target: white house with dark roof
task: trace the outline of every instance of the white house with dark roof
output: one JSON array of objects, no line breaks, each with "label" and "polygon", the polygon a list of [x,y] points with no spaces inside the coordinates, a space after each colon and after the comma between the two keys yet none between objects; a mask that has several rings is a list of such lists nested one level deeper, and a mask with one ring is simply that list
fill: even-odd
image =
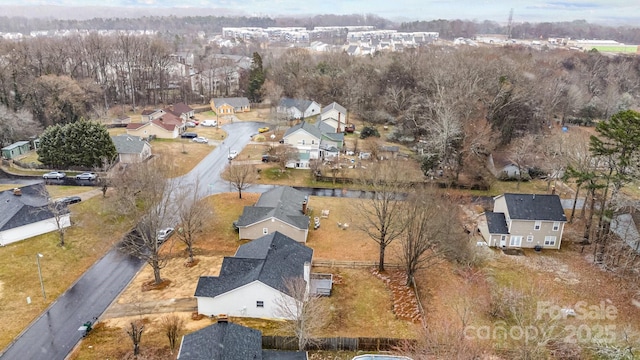
[{"label": "white house with dark roof", "polygon": [[294,119],[298,119],[307,118],[312,116],[319,115],[321,111],[321,106],[316,101],[309,100],[286,98],[281,99],[277,108],[278,113],[286,114],[289,118]]},{"label": "white house with dark roof", "polygon": [[198,313],[210,316],[225,314],[229,316],[280,319],[285,319],[284,315],[280,313],[277,303],[281,301],[296,301],[287,284],[288,279],[304,279],[307,283],[307,292],[310,288],[310,270],[313,253],[312,249],[281,233],[274,232],[240,246],[233,257],[224,257],[219,276],[200,276],[195,293],[198,306]]},{"label": "white house with dark roof", "polygon": [[0,192],[0,246],[3,246],[39,235],[58,230],[59,226],[65,228],[71,225],[68,211],[59,217],[59,224],[56,220],[56,216],[49,210],[48,203],[49,203],[47,190],[43,182],[15,189]]},{"label": "white house with dark roof", "polygon": [[478,226],[483,237],[489,246],[504,248],[531,248],[556,249],[560,248],[564,226],[567,220],[560,199],[558,195],[538,194],[513,194],[507,193],[494,198],[494,212],[485,212],[484,219]]},{"label": "white house with dark roof", "polygon": [[254,206],[246,206],[236,224],[239,230],[239,239],[248,239],[252,240],[277,231],[288,236],[296,241],[303,243],[307,241],[310,220],[307,214],[308,199],[307,195],[291,187],[285,186],[279,186],[262,194]]},{"label": "white house with dark roof", "polygon": [[119,163],[138,163],[145,160],[151,156],[151,147],[148,142],[139,136],[127,135],[119,135],[113,136],[111,138],[117,150]]},{"label": "white house with dark roof", "polygon": [[229,322],[226,318],[220,318],[217,323],[183,336],[177,358],[181,360],[210,360],[214,359],[235,360],[308,360],[306,351],[262,350],[262,335],[261,331]]},{"label": "white house with dark roof", "polygon": [[283,137],[283,143],[296,148],[300,155],[295,167],[300,168],[309,168],[309,160],[320,158],[320,147],[322,136],[321,130],[316,126],[303,120],[302,122],[293,126],[286,131]]},{"label": "white house with dark roof", "polygon": [[322,109],[320,118],[320,122],[324,123],[330,126],[333,130],[332,132],[338,133],[342,133],[347,120],[347,110],[341,105],[335,102],[334,102],[327,106]]}]

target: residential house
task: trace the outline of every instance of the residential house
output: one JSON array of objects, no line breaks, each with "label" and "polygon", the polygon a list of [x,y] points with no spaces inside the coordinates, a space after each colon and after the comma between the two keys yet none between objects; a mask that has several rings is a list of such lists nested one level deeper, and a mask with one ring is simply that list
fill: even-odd
[{"label": "residential house", "polygon": [[139,136],[125,135],[120,135],[116,136],[112,136],[111,138],[116,148],[118,155],[118,159],[120,163],[138,163],[145,160],[151,156],[151,147],[148,142]]},{"label": "residential house", "polygon": [[307,241],[310,220],[307,213],[308,201],[308,196],[301,192],[291,187],[285,186],[279,186],[262,194],[255,205],[245,207],[242,214],[236,223],[239,230],[239,239],[256,239],[260,237],[277,231],[299,242],[304,243]]},{"label": "residential house", "polygon": [[146,109],[142,111],[141,116],[141,122],[144,123],[157,119],[161,117],[165,114],[165,111],[161,109],[156,109],[152,110],[150,109]]},{"label": "residential house", "polygon": [[173,139],[178,137],[179,134],[184,131],[185,125],[181,118],[177,117],[171,113],[161,112],[164,114],[160,117],[144,123],[129,123],[126,128],[127,135],[139,136],[145,138],[152,136],[159,138]]},{"label": "residential house", "polygon": [[226,115],[244,112],[249,112],[251,109],[249,99],[245,97],[235,97],[233,98],[214,98],[210,101],[211,109],[219,115]]},{"label": "residential house", "polygon": [[4,246],[8,244],[30,238],[39,235],[58,230],[59,226],[65,228],[71,225],[68,211],[58,215],[57,220],[55,215],[49,208],[49,196],[44,183],[38,183],[36,184],[0,192],[0,246]]},{"label": "residential house", "polygon": [[399,146],[393,145],[383,145],[379,147],[379,152],[378,156],[379,156],[381,160],[387,159],[396,158],[399,152]]},{"label": "residential house", "polygon": [[274,232],[240,246],[234,256],[224,258],[218,276],[200,276],[194,295],[197,299],[198,313],[210,316],[222,314],[235,317],[267,318],[274,319],[291,319],[289,315],[283,314],[277,303],[289,303],[295,306],[296,298],[301,294],[293,294],[289,282],[293,279],[302,279],[306,281],[307,287],[306,291],[310,291],[310,272],[313,250],[305,245],[279,232]]},{"label": "residential house", "polygon": [[281,99],[277,109],[277,113],[285,114],[291,119],[301,119],[306,118],[320,114],[321,110],[320,106],[317,102],[310,100],[295,99],[287,98]]},{"label": "residential house", "polygon": [[218,318],[217,323],[183,336],[178,353],[177,359],[182,360],[264,360],[308,360],[307,352],[301,351],[262,350],[262,335],[261,331],[229,322],[227,318]]},{"label": "residential house", "polygon": [[322,136],[321,130],[316,126],[303,120],[302,122],[288,129],[283,136],[283,144],[290,145],[298,149],[299,154],[299,158],[295,165],[296,168],[309,168],[309,160],[320,158],[320,147]]},{"label": "residential house", "polygon": [[194,117],[196,111],[184,103],[180,102],[171,106],[170,108],[166,109],[165,108],[165,112],[170,112],[174,115],[180,118],[185,122]]},{"label": "residential house", "polygon": [[344,126],[347,121],[347,112],[346,108],[335,102],[323,108],[321,112],[320,121],[332,127],[335,130],[332,132],[340,133],[344,131]]},{"label": "residential house", "polygon": [[494,212],[485,212],[483,221],[477,226],[489,246],[504,248],[527,248],[556,249],[560,248],[564,226],[566,218],[562,204],[558,195],[536,194],[513,194],[507,193],[494,198]]},{"label": "residential house", "polygon": [[[489,155],[488,159],[490,172],[498,179],[515,179],[519,177],[520,173],[520,168],[509,159],[507,154],[503,153],[494,153]],[[528,172],[525,177],[529,180]],[[526,169],[521,169],[525,172],[526,172]]]},{"label": "residential house", "polygon": [[316,124],[321,133],[321,149],[324,148],[334,147],[341,150],[344,145],[344,132],[334,132],[334,128],[330,125],[323,121],[321,121]]},{"label": "residential house", "polygon": [[19,141],[12,144],[1,149],[2,154],[2,158],[7,159],[13,159],[16,157],[29,152],[31,148],[29,142],[30,141]]}]

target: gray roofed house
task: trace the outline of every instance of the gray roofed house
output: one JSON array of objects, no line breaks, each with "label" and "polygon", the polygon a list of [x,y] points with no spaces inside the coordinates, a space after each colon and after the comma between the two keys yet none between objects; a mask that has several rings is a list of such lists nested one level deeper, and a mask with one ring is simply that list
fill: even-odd
[{"label": "gray roofed house", "polygon": [[138,136],[128,135],[118,135],[111,137],[118,153],[118,158],[121,163],[135,163],[144,161],[151,156],[151,146],[147,141]]},{"label": "gray roofed house", "polygon": [[283,318],[277,311],[276,300],[284,294],[292,297],[287,287],[287,279],[300,278],[309,281],[310,277],[310,264],[312,260],[313,253],[312,249],[278,232],[274,232],[240,246],[233,257],[224,257],[219,276],[200,276],[194,296],[198,302],[198,313],[208,315],[224,314],[235,316]]},{"label": "gray roofed house", "polygon": [[299,130],[303,130],[305,131],[319,140],[321,139],[322,135],[322,133],[320,129],[309,122],[303,121],[295,125],[288,129],[287,130],[283,136],[285,138]]},{"label": "gray roofed house", "polygon": [[322,114],[328,113],[332,111],[333,110],[335,110],[341,113],[346,114],[347,112],[346,108],[345,108],[341,105],[335,102],[332,103],[326,106],[322,109]]},{"label": "gray roofed house", "polygon": [[262,194],[255,205],[245,207],[242,214],[236,223],[239,230],[239,239],[256,239],[262,236],[273,232],[278,231],[300,242],[306,242],[309,226],[309,218],[306,213],[306,209],[308,204],[308,198],[304,193],[287,186],[279,186]]},{"label": "gray roofed house", "polygon": [[278,113],[287,114],[290,118],[295,119],[307,118],[308,117],[320,114],[321,110],[320,106],[316,101],[302,99],[282,98],[279,103],[277,109]]},{"label": "gray roofed house", "polygon": [[493,212],[484,212],[484,222],[477,226],[488,245],[504,248],[526,248],[559,249],[561,243],[564,226],[566,218],[562,204],[558,195],[538,194],[513,194],[507,193],[494,198],[494,207]]},{"label": "gray roofed house", "polygon": [[251,110],[250,106],[250,102],[248,98],[244,97],[235,97],[231,98],[213,98],[210,103],[211,107],[217,114],[224,115],[237,113],[242,112],[247,112]]},{"label": "gray roofed house", "polygon": [[[18,189],[8,190],[0,192],[0,245],[2,246],[38,235],[58,230],[58,224],[56,221],[54,213],[48,208],[49,198],[44,182],[32,185],[25,186]],[[69,212],[65,211],[60,218],[60,226],[65,227],[70,226]]]},{"label": "gray roofed house", "polygon": [[328,125],[333,129],[332,133],[343,133],[347,122],[347,112],[346,108],[335,102],[323,108],[320,118],[322,122]]},{"label": "gray roofed house", "polygon": [[199,330],[183,336],[177,359],[184,360],[295,360],[306,360],[307,356],[306,352],[298,351],[262,350],[262,335],[260,331],[240,325],[219,320],[219,322]]}]

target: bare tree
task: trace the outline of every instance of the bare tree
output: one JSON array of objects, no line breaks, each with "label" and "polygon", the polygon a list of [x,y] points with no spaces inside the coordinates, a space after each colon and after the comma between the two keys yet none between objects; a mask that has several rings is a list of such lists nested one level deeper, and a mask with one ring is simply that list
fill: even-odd
[{"label": "bare tree", "polygon": [[139,347],[141,339],[142,334],[144,330],[144,326],[141,322],[137,321],[130,323],[131,327],[131,329],[130,330],[126,330],[126,332],[132,341],[133,345],[134,355],[135,356],[139,355]]},{"label": "bare tree", "polygon": [[161,318],[161,325],[163,330],[169,341],[171,353],[173,353],[180,335],[183,330],[185,323],[185,319],[175,314],[167,315]]},{"label": "bare tree", "polygon": [[273,156],[282,172],[285,170],[288,164],[299,159],[299,155],[298,151],[295,147],[288,145],[280,145],[280,146],[269,147],[268,153]]},{"label": "bare tree", "polygon": [[177,238],[186,245],[189,258],[186,264],[192,264],[194,260],[193,246],[199,235],[204,232],[204,224],[212,214],[212,210],[204,199],[199,199],[200,182],[196,179],[195,183],[190,186],[184,186],[179,197],[178,206],[178,215],[179,227],[177,231]]},{"label": "bare tree", "polygon": [[314,294],[310,294],[307,282],[301,278],[290,278],[285,280],[285,284],[287,296],[283,293],[281,297],[276,299],[276,314],[281,317],[289,320],[282,323],[280,330],[285,333],[289,334],[294,333],[298,341],[298,350],[304,350],[308,344],[315,342],[312,336],[324,327],[328,313],[326,308],[322,303],[319,296]]},{"label": "bare tree", "polygon": [[[42,211],[49,212],[55,224],[59,240],[58,246],[62,247],[65,246],[65,236],[67,228],[70,226],[70,213],[67,206],[64,202],[52,200],[47,190],[45,184],[41,184],[38,191],[40,196],[44,199],[46,199],[46,206],[42,207],[37,211]],[[21,193],[19,188],[14,190],[14,192]]]},{"label": "bare tree", "polygon": [[249,164],[231,165],[231,163],[228,167],[225,175],[231,186],[235,188],[238,192],[239,198],[242,199],[242,191],[248,188],[256,179],[257,173],[256,169],[254,165]]},{"label": "bare tree", "polygon": [[30,139],[30,137],[41,133],[41,128],[38,123],[34,120],[32,115],[26,111],[22,110],[15,112],[3,105],[0,105],[0,146],[4,147],[17,141]]},{"label": "bare tree", "polygon": [[400,236],[405,229],[404,208],[401,198],[403,192],[406,188],[406,182],[408,178],[405,163],[394,160],[374,162],[364,170],[360,182],[371,191],[372,195],[367,198],[362,198],[352,202],[353,215],[357,217],[357,221],[353,221],[356,227],[365,233],[379,245],[379,262],[378,271],[384,272],[385,248],[394,240]]},{"label": "bare tree", "polygon": [[533,135],[528,135],[517,139],[514,143],[508,159],[516,166],[518,171],[517,176],[517,188],[519,191],[522,180],[528,178],[523,176],[523,172],[528,170],[528,166],[533,159],[533,154],[535,153],[536,143],[536,139]]},{"label": "bare tree", "polygon": [[121,221],[125,220],[131,223],[132,230],[125,238],[122,245],[124,251],[145,261],[153,268],[155,284],[161,284],[160,270],[166,265],[167,257],[159,252],[162,244],[157,241],[157,234],[159,230],[173,222],[177,221],[176,217],[177,209],[173,198],[176,194],[176,180],[164,178],[167,168],[161,161],[150,161],[137,164],[136,167],[130,167],[113,180],[117,189],[112,200],[112,204]]}]

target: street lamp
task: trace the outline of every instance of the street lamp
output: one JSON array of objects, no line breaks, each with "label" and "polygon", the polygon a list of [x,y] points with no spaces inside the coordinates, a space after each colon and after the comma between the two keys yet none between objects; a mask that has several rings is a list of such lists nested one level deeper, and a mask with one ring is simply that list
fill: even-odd
[{"label": "street lamp", "polygon": [[43,280],[40,263],[39,259],[43,257],[43,255],[39,253],[36,256],[38,271],[41,287],[43,296],[46,301],[46,295]]}]

